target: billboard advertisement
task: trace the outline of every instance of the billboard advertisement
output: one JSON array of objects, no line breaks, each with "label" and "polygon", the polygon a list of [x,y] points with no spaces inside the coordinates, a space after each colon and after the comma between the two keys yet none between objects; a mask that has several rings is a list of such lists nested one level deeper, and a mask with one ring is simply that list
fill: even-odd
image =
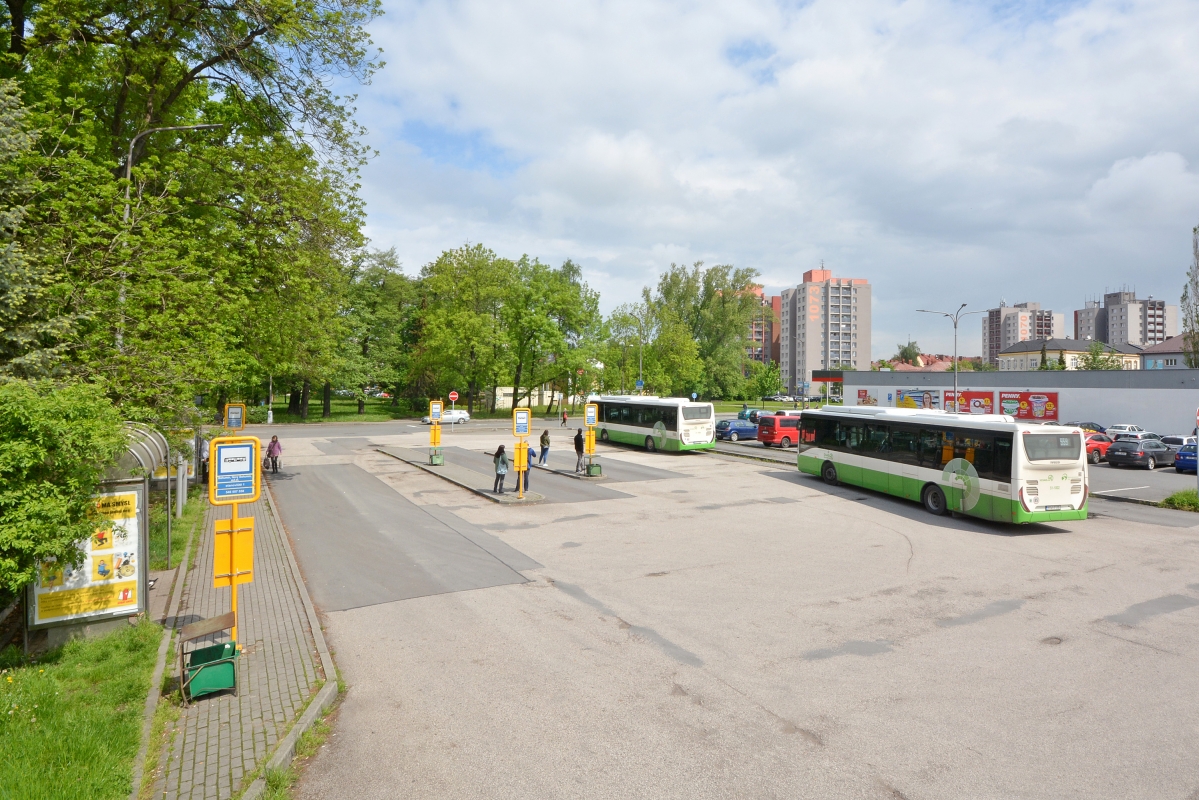
[{"label": "billboard advertisement", "polygon": [[941,389],[898,389],[895,394],[895,407],[900,408],[941,409]]},{"label": "billboard advertisement", "polygon": [[144,601],[139,595],[144,540],[139,524],[143,488],[136,486],[96,496],[97,508],[101,515],[111,522],[111,528],[99,526],[81,546],[84,556],[78,568],[51,562],[42,563],[37,580],[31,590],[31,624],[39,626],[97,618],[131,615],[144,610]]},{"label": "billboard advertisement", "polygon": [[871,389],[857,389],[857,405],[862,406],[878,406],[878,394],[877,390]]},{"label": "billboard advertisement", "polygon": [[1019,420],[1026,420],[1042,422],[1059,420],[1058,392],[1004,392],[1000,391],[999,396],[1000,413],[1014,417]]},{"label": "billboard advertisement", "polygon": [[[957,398],[957,413],[962,414],[995,414],[994,406],[995,396],[994,392],[984,391],[962,391]],[[951,390],[945,393],[947,410],[952,409],[954,402],[954,394]]]}]

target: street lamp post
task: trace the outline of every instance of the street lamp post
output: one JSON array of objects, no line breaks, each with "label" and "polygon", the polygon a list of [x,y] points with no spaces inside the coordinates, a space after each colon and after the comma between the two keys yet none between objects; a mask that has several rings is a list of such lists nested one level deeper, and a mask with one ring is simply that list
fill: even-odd
[{"label": "street lamp post", "polygon": [[954,329],[954,360],[953,369],[954,377],[953,400],[953,413],[957,414],[960,402],[958,388],[958,330],[960,318],[972,314],[980,314],[985,312],[981,311],[962,312],[968,304],[963,303],[954,313],[919,309],[918,313],[928,313],[937,314],[948,318],[952,321]]},{"label": "street lamp post", "polygon": [[[125,167],[125,186],[123,223],[128,224],[130,218],[131,208],[130,188],[131,184],[131,173],[134,147],[138,141],[144,137],[154,133],[167,131],[200,130],[212,129],[224,127],[224,124],[201,124],[197,125],[160,127],[148,129],[137,134],[131,139],[128,149]],[[126,297],[126,273],[122,272],[118,298],[118,302],[122,312],[119,316],[119,324],[115,339],[115,343],[118,351],[123,351],[123,307]]]}]

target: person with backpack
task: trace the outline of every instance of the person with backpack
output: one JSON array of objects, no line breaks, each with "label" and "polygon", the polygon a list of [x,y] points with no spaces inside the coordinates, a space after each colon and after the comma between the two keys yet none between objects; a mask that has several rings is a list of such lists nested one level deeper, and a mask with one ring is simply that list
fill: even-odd
[{"label": "person with backpack", "polygon": [[496,452],[492,454],[495,472],[495,480],[493,486],[493,493],[503,494],[504,483],[509,464],[505,451],[505,445],[500,445]]}]

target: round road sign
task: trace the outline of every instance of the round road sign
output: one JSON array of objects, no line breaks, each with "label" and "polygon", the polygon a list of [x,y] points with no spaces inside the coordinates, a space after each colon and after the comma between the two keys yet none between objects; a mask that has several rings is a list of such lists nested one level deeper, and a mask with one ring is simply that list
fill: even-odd
[{"label": "round road sign", "polygon": [[456,391],[451,391],[448,396],[451,401],[456,401],[460,395]]}]

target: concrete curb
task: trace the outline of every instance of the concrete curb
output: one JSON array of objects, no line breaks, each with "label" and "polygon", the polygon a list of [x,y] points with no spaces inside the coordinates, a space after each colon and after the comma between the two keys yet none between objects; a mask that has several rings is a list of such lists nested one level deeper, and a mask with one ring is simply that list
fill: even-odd
[{"label": "concrete curb", "polygon": [[271,757],[267,760],[261,773],[241,795],[242,800],[257,800],[266,789],[265,773],[286,768],[294,757],[296,746],[301,736],[310,729],[320,717],[334,702],[338,694],[338,684],[336,668],[322,631],[319,618],[309,595],[296,559],[289,534],[278,511],[268,480],[264,481],[265,497],[282,539],[293,579],[297,585],[325,676],[325,683],[301,716],[279,743]]},{"label": "concrete curb", "polygon": [[544,465],[535,464],[534,466],[539,470],[555,474],[574,479],[586,481],[596,481],[608,479],[606,475],[602,475],[597,477],[592,477],[581,474],[575,472],[552,468]]},{"label": "concrete curb", "polygon": [[381,448],[376,448],[376,451],[422,470],[469,491],[492,502],[503,505],[530,505],[539,503],[544,500],[544,496],[533,492],[528,492],[523,500],[516,498],[514,491],[509,493],[513,498],[496,495],[472,486],[447,475],[428,465],[417,462],[389,452]]},{"label": "concrete curb", "polygon": [[195,534],[197,523],[193,524],[184,546],[183,556],[175,575],[164,621],[163,632],[154,672],[151,681],[151,687],[144,706],[144,717],[141,735],[141,743],[133,765],[133,781],[129,800],[137,800],[142,785],[144,766],[149,747],[154,715],[161,697],[161,690],[167,655],[174,630],[183,588],[186,578],[192,538]]},{"label": "concrete curb", "polygon": [[699,451],[705,454],[751,460],[778,465],[795,467],[797,465],[792,461],[787,461],[750,454],[733,453],[726,451],[713,449],[711,450]]},{"label": "concrete curb", "polygon": [[[1123,497],[1111,495],[1101,495],[1091,494],[1090,499],[1098,499],[1110,501],[1137,504],[1160,508],[1168,508],[1159,505],[1159,501],[1154,501],[1128,497]],[[1170,510],[1186,510],[1184,509],[1167,509]]]}]

